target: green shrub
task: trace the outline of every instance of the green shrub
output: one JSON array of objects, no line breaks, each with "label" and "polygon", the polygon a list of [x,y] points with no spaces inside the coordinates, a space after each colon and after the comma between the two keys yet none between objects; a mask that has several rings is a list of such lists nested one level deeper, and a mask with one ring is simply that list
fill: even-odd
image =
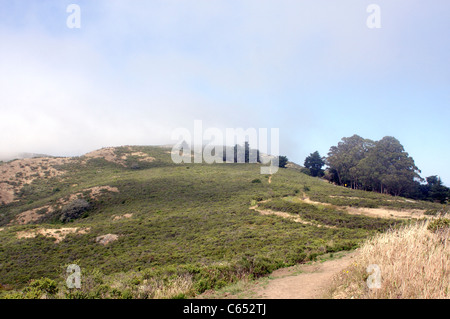
[{"label": "green shrub", "polygon": [[82,199],[75,199],[67,205],[63,207],[60,220],[65,223],[72,221],[72,220],[80,218],[86,212],[91,208],[91,206],[86,200]]},{"label": "green shrub", "polygon": [[41,292],[41,295],[45,293],[51,295],[55,295],[58,291],[57,282],[48,278],[42,278],[40,279],[31,281],[28,286],[23,289],[24,294],[25,293],[30,293],[32,294]]}]

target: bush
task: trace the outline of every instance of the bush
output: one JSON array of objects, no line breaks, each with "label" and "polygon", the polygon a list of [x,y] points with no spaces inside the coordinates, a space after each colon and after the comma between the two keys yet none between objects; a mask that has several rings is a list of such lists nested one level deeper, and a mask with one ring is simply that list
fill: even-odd
[{"label": "bush", "polygon": [[58,291],[57,283],[55,281],[48,278],[42,278],[37,280],[33,280],[20,292],[9,292],[3,295],[2,298],[9,299],[41,299],[45,295],[54,296]]},{"label": "bush", "polygon": [[252,183],[261,183],[261,180],[259,179],[254,179],[253,178]]},{"label": "bush", "polygon": [[88,211],[91,207],[91,206],[86,200],[82,199],[77,199],[75,200],[74,200],[64,207],[63,207],[61,216],[60,220],[65,223],[73,220],[82,217],[84,213]]},{"label": "bush", "polygon": [[31,281],[29,285],[23,290],[25,291],[29,288],[35,288],[45,293],[52,295],[56,294],[58,291],[57,284],[55,281],[48,278],[42,278],[40,279]]},{"label": "bush", "polygon": [[429,224],[427,227],[427,229],[433,232],[437,232],[445,229],[450,227],[450,219],[446,218],[439,218],[429,223]]}]

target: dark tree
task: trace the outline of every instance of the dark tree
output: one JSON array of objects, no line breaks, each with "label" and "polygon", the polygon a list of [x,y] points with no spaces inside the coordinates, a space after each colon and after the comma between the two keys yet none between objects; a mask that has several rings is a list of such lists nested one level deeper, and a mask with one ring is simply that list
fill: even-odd
[{"label": "dark tree", "polygon": [[444,204],[447,200],[449,195],[449,188],[443,185],[443,184],[440,178],[436,176],[431,176],[427,178],[427,180],[429,188],[429,196],[433,202],[434,201]]},{"label": "dark tree", "polygon": [[312,153],[307,157],[306,158],[304,162],[304,166],[309,169],[311,177],[312,176],[317,177],[321,177],[325,174],[322,168],[325,164],[325,158],[321,157],[318,151],[317,151],[313,153]]},{"label": "dark tree", "polygon": [[285,168],[288,162],[288,158],[285,156],[279,156],[279,165],[277,165],[281,168]]},{"label": "dark tree", "polygon": [[86,200],[82,199],[76,199],[71,202],[62,208],[60,220],[64,223],[66,223],[78,218],[82,217],[84,213],[91,209],[91,206]]},{"label": "dark tree", "polygon": [[236,144],[231,149],[228,147],[224,146],[223,149],[223,161],[226,162],[227,152],[231,152],[233,155],[233,162],[236,163],[260,163],[260,154],[259,150],[251,149],[249,143],[245,141],[244,146],[243,146]]}]

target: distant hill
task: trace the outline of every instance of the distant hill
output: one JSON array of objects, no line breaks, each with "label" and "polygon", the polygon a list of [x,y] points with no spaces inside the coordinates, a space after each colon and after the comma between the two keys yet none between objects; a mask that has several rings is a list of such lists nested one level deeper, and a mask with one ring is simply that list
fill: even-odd
[{"label": "distant hill", "polygon": [[0,161],[4,161],[4,162],[16,159],[37,158],[35,157],[51,157],[50,155],[33,153],[29,153],[23,152],[25,153],[4,154],[0,154]]},{"label": "distant hill", "polygon": [[[46,294],[56,298],[189,298],[210,289],[216,289],[245,278],[256,278],[270,273],[276,269],[315,259],[318,255],[356,248],[368,237],[404,222],[438,212],[444,206],[434,203],[408,200],[398,197],[340,187],[302,173],[301,166],[294,163],[270,176],[260,174],[260,163],[174,164],[171,158],[171,147],[151,146],[107,147],[78,157],[29,157],[0,165],[0,297],[29,298]],[[66,288],[66,266],[76,263],[82,270],[84,284],[79,291]],[[45,290],[54,284],[58,289]]]}]

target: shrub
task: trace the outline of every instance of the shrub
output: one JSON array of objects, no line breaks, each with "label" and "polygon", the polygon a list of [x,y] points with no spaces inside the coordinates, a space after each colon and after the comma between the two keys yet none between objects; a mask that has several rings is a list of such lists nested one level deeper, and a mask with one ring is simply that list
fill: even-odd
[{"label": "shrub", "polygon": [[73,220],[82,217],[84,213],[88,211],[91,207],[91,206],[86,200],[82,199],[75,199],[67,205],[63,207],[60,220],[65,223]]},{"label": "shrub", "polygon": [[439,218],[433,221],[428,224],[427,229],[433,232],[436,232],[444,230],[450,227],[450,219],[446,218]]},{"label": "shrub", "polygon": [[254,179],[253,178],[252,183],[261,183],[261,180],[259,179]]},{"label": "shrub", "polygon": [[32,280],[30,283],[23,291],[26,292],[33,290],[41,291],[42,293],[46,293],[52,295],[56,294],[58,291],[57,283],[55,281],[48,278],[43,278],[36,280]]}]

